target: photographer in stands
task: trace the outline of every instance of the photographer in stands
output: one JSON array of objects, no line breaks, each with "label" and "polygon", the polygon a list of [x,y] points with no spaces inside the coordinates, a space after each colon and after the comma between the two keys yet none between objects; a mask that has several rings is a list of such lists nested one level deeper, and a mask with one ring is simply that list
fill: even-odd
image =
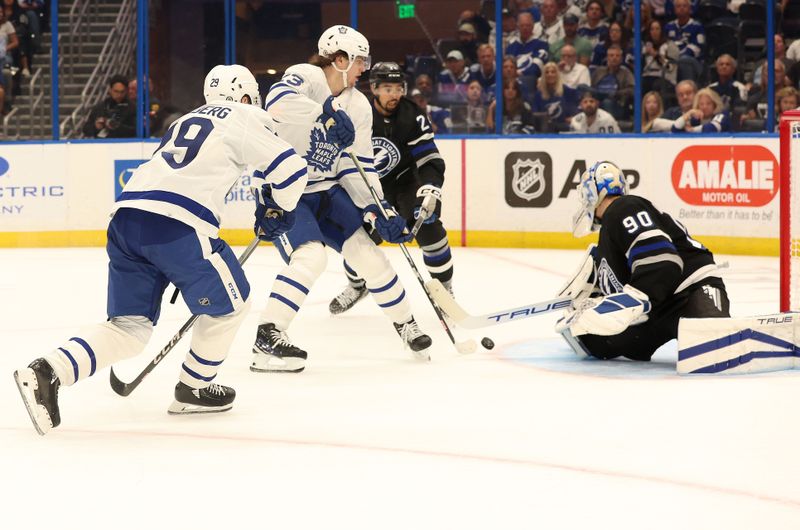
[{"label": "photographer in stands", "polygon": [[83,129],[84,137],[105,138],[121,138],[134,137],[136,133],[136,116],[134,107],[127,99],[128,81],[124,76],[116,75],[109,80],[108,96],[101,102],[93,107]]}]

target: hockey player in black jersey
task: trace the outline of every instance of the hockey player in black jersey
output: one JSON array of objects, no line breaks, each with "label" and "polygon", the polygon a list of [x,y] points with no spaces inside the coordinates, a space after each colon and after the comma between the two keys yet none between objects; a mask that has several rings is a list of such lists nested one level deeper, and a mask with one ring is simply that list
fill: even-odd
[{"label": "hockey player in black jersey", "polygon": [[648,361],[659,346],[677,337],[680,317],[704,318],[729,316],[729,302],[724,284],[718,273],[712,253],[700,243],[694,240],[680,223],[658,209],[649,200],[628,194],[628,185],[620,169],[610,162],[598,162],[583,173],[579,186],[581,208],[573,220],[573,235],[581,237],[599,229],[598,245],[591,249],[582,273],[576,276],[562,293],[574,297],[573,307],[556,326],[577,354],[607,359],[623,356],[635,360]]},{"label": "hockey player in black jersey", "polygon": [[[373,145],[375,157],[375,167],[380,175],[385,198],[407,221],[410,230],[419,215],[423,201],[429,203],[435,198],[436,206],[421,226],[416,239],[423,252],[423,260],[432,277],[441,281],[444,286],[452,292],[453,265],[446,231],[440,219],[441,211],[441,188],[444,181],[445,164],[434,142],[434,133],[424,109],[420,109],[413,100],[405,96],[406,86],[404,74],[398,64],[393,62],[380,62],[371,67],[369,79],[372,93],[373,117]],[[346,262],[345,269],[349,283],[343,292],[332,300],[329,307],[331,314],[338,314],[348,310],[367,294],[364,281]]]}]

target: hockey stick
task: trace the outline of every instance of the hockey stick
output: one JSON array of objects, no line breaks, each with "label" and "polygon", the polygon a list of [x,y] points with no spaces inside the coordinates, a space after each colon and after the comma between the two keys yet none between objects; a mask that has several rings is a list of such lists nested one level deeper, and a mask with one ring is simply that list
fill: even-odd
[{"label": "hockey stick", "polygon": [[572,301],[571,297],[561,297],[517,307],[475,316],[468,313],[456,302],[439,280],[433,279],[424,284],[428,291],[440,308],[459,325],[469,329],[474,329],[516,321],[558,310],[568,309]]},{"label": "hockey stick", "polygon": [[[400,248],[427,297],[449,338],[459,353],[471,353],[477,350],[477,344],[472,338],[466,341],[460,342],[456,340],[449,326],[446,321],[442,311],[426,289],[426,285],[407,248],[403,243],[399,243]],[[388,214],[381,203],[381,201],[376,192],[370,183],[366,174],[356,156],[353,152],[347,150],[347,153],[362,178],[378,208],[383,216],[388,219]],[[422,217],[421,214],[417,221],[421,225],[419,221]]]},{"label": "hockey stick", "polygon": [[[181,328],[135,379],[128,383],[123,383],[116,375],[112,366],[110,373],[110,383],[113,390],[119,395],[125,397],[132,393],[144,379],[163,359],[177,344],[194,324],[200,315],[194,315],[191,316]],[[247,247],[237,260],[242,264],[248,259],[258,246],[260,240],[257,236]]]}]

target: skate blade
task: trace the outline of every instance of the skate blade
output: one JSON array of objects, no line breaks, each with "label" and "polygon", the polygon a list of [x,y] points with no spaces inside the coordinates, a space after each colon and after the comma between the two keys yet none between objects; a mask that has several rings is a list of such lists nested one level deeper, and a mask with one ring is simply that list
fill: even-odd
[{"label": "skate blade", "polygon": [[14,372],[14,377],[24,404],[31,420],[38,434],[43,436],[52,429],[52,421],[49,414],[44,406],[37,403],[34,392],[38,389],[38,381],[33,370],[28,368]]},{"label": "skate blade", "polygon": [[305,359],[297,358],[288,358],[282,359],[271,355],[258,353],[254,355],[253,359],[250,366],[250,370],[254,372],[265,373],[277,372],[294,373],[298,373],[303,371],[305,367]]},{"label": "skate blade", "polygon": [[422,362],[431,362],[431,357],[429,351],[430,347],[419,351],[410,350],[415,360]]},{"label": "skate blade", "polygon": [[182,403],[174,400],[168,409],[168,414],[173,415],[198,414],[223,412],[232,409],[233,403],[218,407],[212,407]]}]

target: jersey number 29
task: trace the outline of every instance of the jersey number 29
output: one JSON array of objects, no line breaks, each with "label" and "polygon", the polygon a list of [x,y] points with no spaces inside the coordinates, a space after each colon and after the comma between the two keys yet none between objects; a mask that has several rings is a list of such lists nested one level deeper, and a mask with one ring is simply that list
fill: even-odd
[{"label": "jersey number 29", "polygon": [[[202,145],[214,128],[213,122],[207,118],[201,117],[191,117],[181,123],[179,130],[173,144],[177,149],[185,149],[181,161],[176,161],[176,149],[171,149],[166,152],[161,153],[162,158],[166,161],[169,166],[176,170],[185,167],[195,159],[199,152]],[[176,124],[174,124],[168,129],[156,151],[157,153],[168,144],[172,138]],[[192,134],[190,138],[189,134],[191,130]]]}]

